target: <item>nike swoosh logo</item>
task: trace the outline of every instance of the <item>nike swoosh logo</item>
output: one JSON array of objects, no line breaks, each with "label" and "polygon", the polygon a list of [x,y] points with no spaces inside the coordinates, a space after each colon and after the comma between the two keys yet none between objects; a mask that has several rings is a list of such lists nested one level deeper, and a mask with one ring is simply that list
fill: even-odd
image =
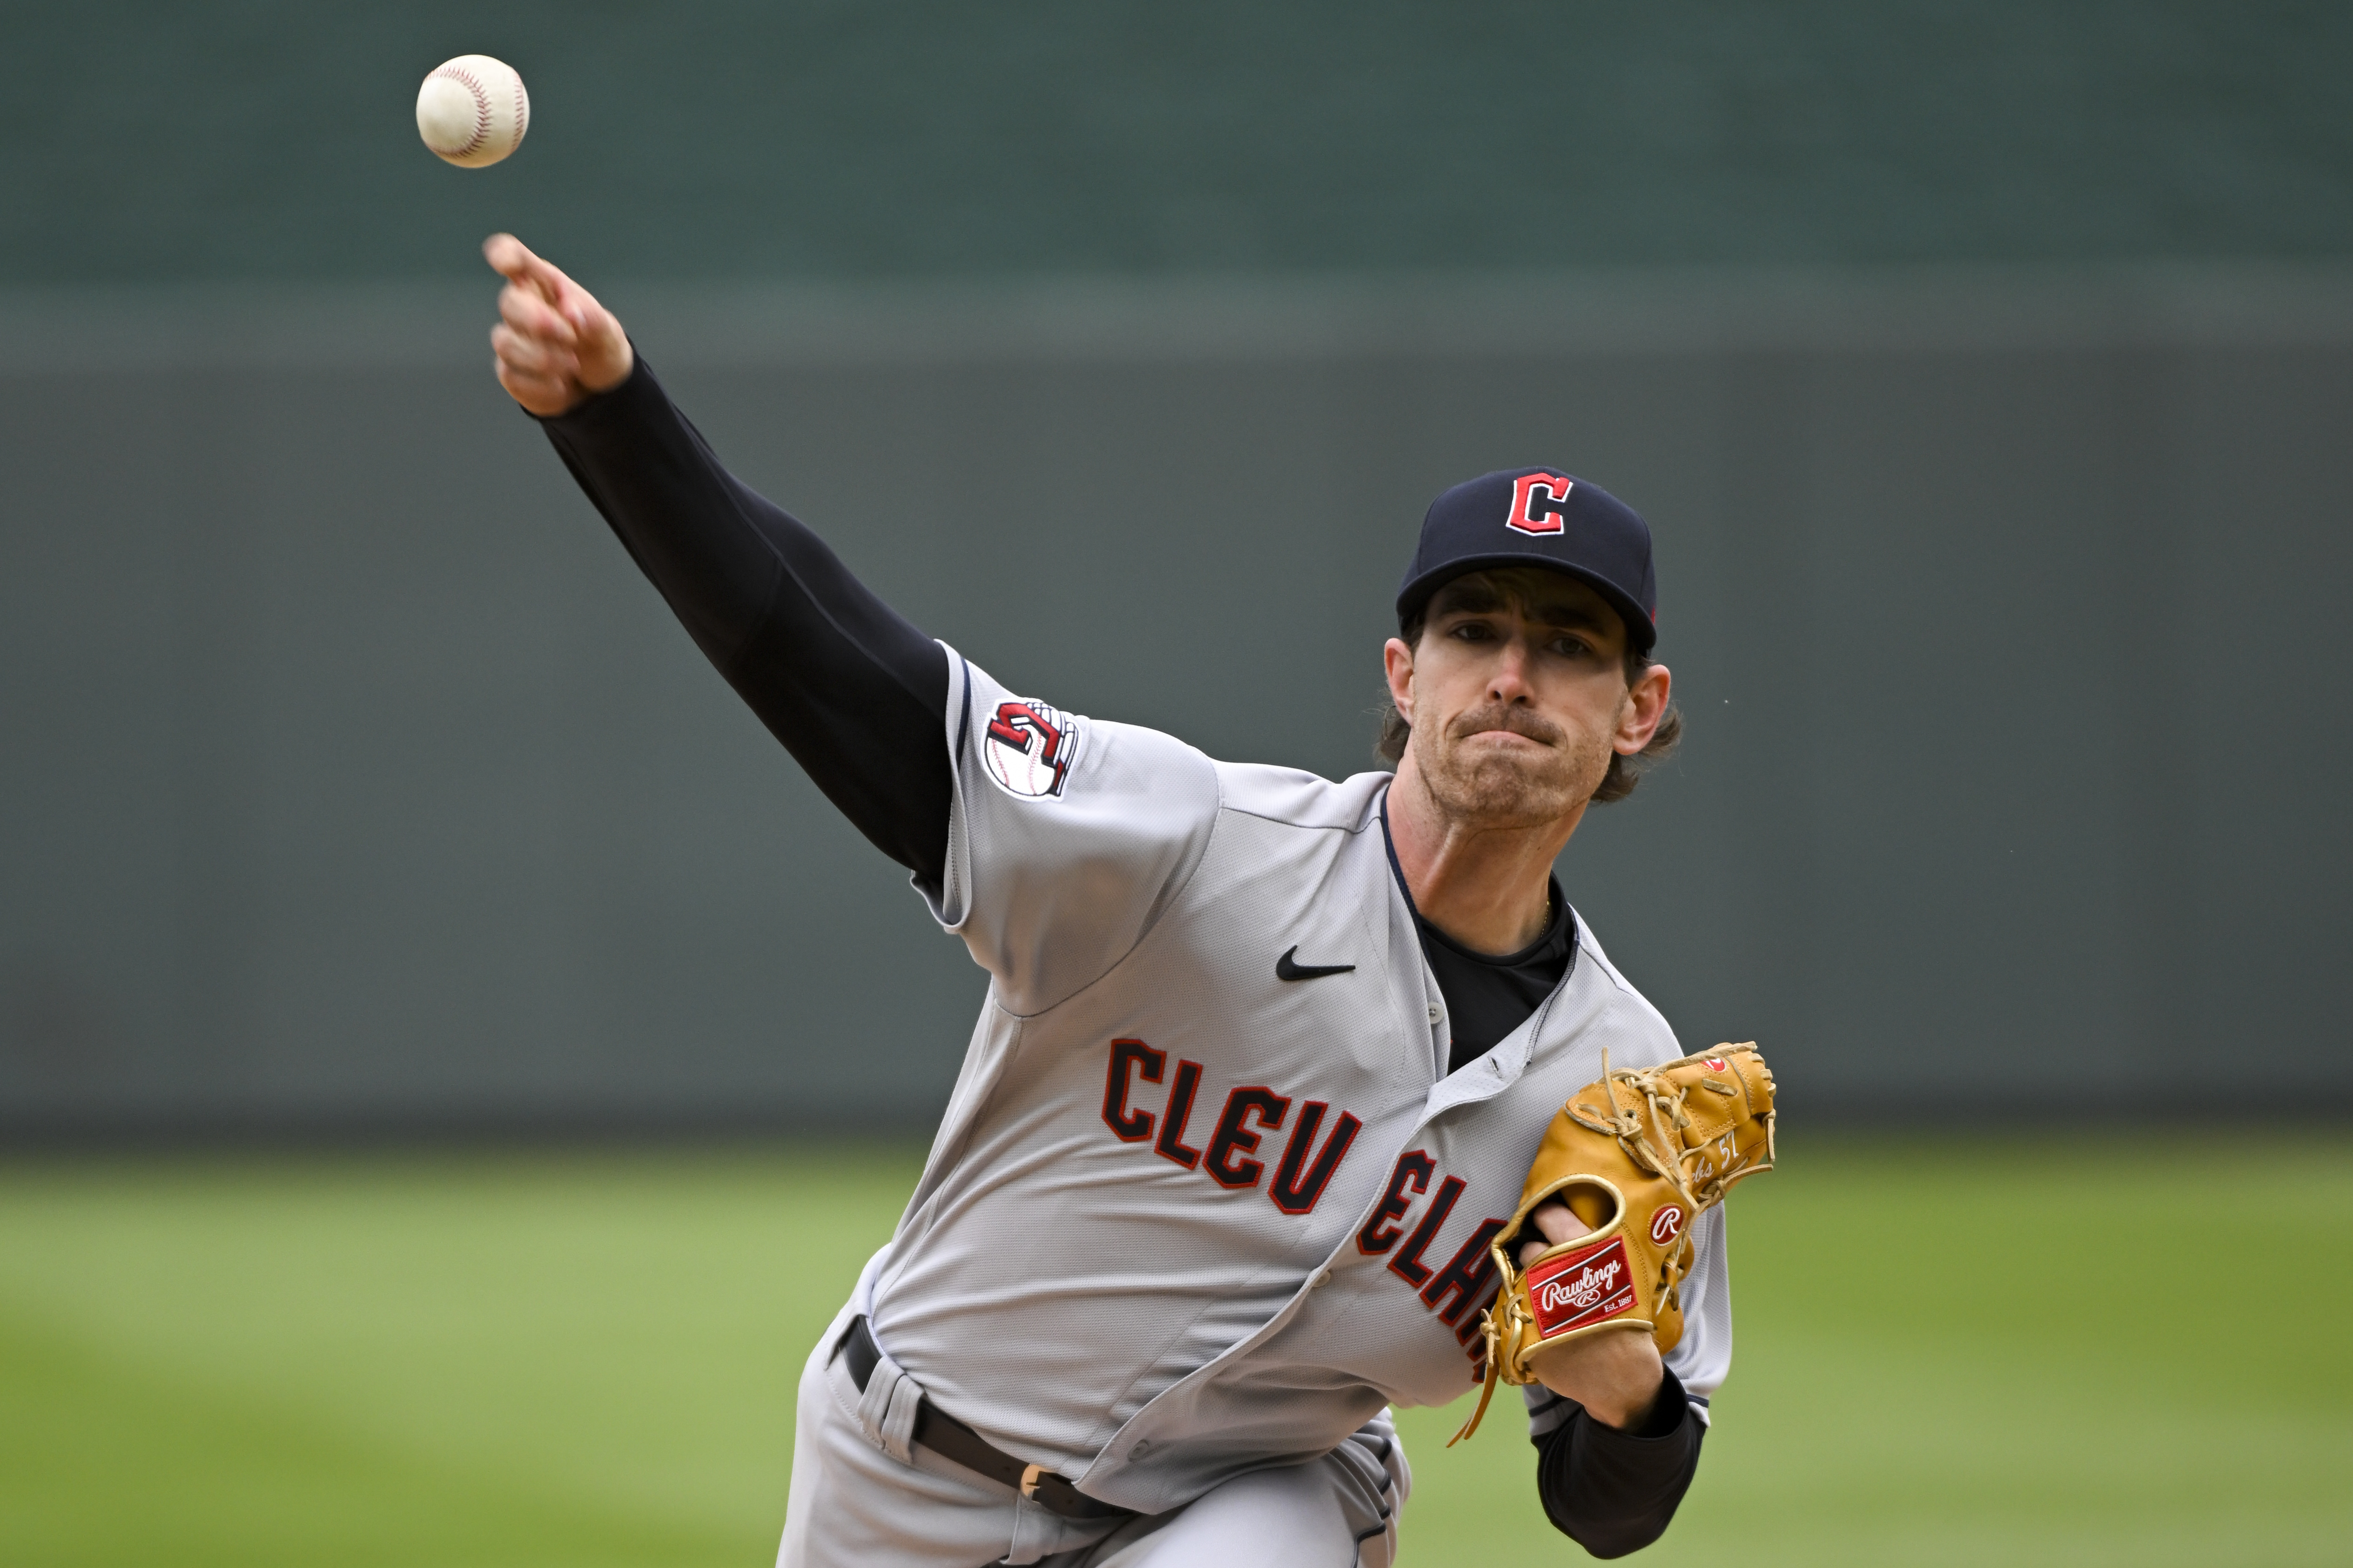
[{"label": "nike swoosh logo", "polygon": [[1354,972],[1355,964],[1318,965],[1303,965],[1293,962],[1297,948],[1295,944],[1278,959],[1275,968],[1276,977],[1282,982],[1294,982]]}]

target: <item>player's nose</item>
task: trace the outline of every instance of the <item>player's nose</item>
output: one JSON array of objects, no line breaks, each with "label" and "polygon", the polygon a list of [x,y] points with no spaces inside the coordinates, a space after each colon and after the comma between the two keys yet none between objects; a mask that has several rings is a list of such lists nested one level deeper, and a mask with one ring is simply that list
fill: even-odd
[{"label": "player's nose", "polygon": [[1513,636],[1499,646],[1497,658],[1490,675],[1489,692],[1491,701],[1509,701],[1531,700],[1532,691],[1528,679],[1528,666],[1533,651],[1525,636]]}]

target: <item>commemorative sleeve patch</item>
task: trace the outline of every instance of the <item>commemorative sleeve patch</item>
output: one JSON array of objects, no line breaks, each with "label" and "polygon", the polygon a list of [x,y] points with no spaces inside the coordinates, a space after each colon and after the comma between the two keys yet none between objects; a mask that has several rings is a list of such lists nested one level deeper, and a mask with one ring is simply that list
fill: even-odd
[{"label": "commemorative sleeve patch", "polygon": [[990,777],[1004,792],[1019,798],[1051,798],[1062,795],[1082,741],[1082,726],[1077,718],[1040,701],[1023,700],[999,702],[981,734],[981,758]]}]

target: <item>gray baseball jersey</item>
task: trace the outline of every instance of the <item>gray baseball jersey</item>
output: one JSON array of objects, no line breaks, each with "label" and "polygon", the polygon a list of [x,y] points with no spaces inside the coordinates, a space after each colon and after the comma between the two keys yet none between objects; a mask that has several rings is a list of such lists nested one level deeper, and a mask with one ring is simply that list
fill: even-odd
[{"label": "gray baseball jersey", "polygon": [[[1476,1373],[1477,1316],[1496,1286],[1488,1255],[1553,1112],[1603,1065],[1654,1065],[1682,1054],[1665,1020],[1616,972],[1581,921],[1567,975],[1532,1016],[1483,1057],[1449,1075],[1449,1021],[1389,856],[1381,814],[1387,773],[1331,782],[1291,769],[1224,763],[1155,731],[1084,718],[1010,692],[951,652],[945,734],[955,775],[947,871],[932,908],[992,980],[923,1176],[893,1237],[866,1268],[854,1300],[890,1358],[940,1405],[1009,1452],[1059,1471],[1101,1500],[1152,1514],[1180,1506],[1244,1471],[1327,1454],[1390,1405],[1444,1405],[1467,1391]],[[1732,1345],[1722,1210],[1698,1222],[1683,1338],[1667,1361],[1698,1401],[1722,1383]],[[1539,1428],[1567,1408],[1536,1390]]]},{"label": "gray baseball jersey", "polygon": [[[1223,765],[1152,731],[1080,719],[998,689],[880,602],[811,531],[727,473],[640,360],[625,384],[545,424],[550,440],[700,647],[862,835],[905,868],[993,978],[962,1078],[918,1194],[804,1371],[783,1564],[900,1568],[997,1560],[1065,1568],[1219,1567],[1241,1561],[1389,1561],[1411,1474],[1383,1405],[1450,1401],[1469,1386],[1477,1309],[1494,1289],[1486,1250],[1554,1109],[1612,1059],[1652,1063],[1677,1054],[1672,1036],[1565,908],[1526,955],[1488,966],[1416,918],[1387,850],[1384,773],[1334,784],[1285,770]],[[1433,502],[1398,612],[1454,565],[1499,552],[1609,585],[1630,636],[1648,645],[1653,585],[1641,520],[1585,483],[1547,469],[1482,476]],[[1538,1494],[1556,1526],[1599,1552],[1635,1550],[1666,1527],[1698,1458],[1697,1405],[1665,1400],[1641,1433],[1620,1433],[1532,1390]],[[1730,1347],[1720,1218],[1702,1221],[1684,1341],[1670,1359],[1684,1391],[1704,1395],[1722,1378]],[[930,1410],[979,1428],[996,1446],[976,1468],[913,1436]],[[1105,1516],[1029,1492],[1042,1466],[1138,1514]],[[1449,1021],[1440,974],[1464,1011]]]}]

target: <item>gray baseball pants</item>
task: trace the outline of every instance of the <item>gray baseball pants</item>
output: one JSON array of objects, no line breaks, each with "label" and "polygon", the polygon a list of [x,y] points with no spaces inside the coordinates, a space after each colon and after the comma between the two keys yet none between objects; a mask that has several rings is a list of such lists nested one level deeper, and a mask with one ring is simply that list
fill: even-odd
[{"label": "gray baseball pants", "polygon": [[847,1311],[812,1352],[800,1381],[789,1501],[777,1568],[976,1568],[997,1563],[1068,1568],[1389,1568],[1397,1551],[1397,1516],[1410,1489],[1410,1472],[1386,1412],[1319,1460],[1239,1476],[1178,1510],[1122,1521],[1069,1521],[1000,1485],[906,1441],[916,1390],[886,1354],[862,1394],[833,1348],[848,1321]]}]

